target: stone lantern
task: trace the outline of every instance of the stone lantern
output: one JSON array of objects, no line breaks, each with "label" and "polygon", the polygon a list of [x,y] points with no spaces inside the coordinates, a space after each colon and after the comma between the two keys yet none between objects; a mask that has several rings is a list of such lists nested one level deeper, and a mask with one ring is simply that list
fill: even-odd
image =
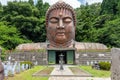
[{"label": "stone lantern", "polygon": [[60,70],[64,70],[63,65],[63,56],[64,56],[61,52],[61,55],[59,55],[60,59]]}]

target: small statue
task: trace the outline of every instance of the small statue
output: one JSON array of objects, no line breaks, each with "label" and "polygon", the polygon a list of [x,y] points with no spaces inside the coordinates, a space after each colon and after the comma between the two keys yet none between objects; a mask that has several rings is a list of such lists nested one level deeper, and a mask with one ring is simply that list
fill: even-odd
[{"label": "small statue", "polygon": [[74,9],[68,4],[67,4],[64,2],[60,0],[61,1],[59,1],[50,7],[46,13],[46,25],[47,37],[49,41],[49,43],[50,43],[48,47],[51,48],[51,47],[60,48],[73,47],[73,41],[75,38],[76,19]]}]

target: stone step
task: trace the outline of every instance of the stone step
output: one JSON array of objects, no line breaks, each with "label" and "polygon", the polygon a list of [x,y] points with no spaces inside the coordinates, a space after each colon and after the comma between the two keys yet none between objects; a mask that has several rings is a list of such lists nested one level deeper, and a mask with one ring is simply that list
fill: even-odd
[{"label": "stone step", "polygon": [[90,75],[83,75],[79,74],[81,75],[48,75],[51,77],[93,77]]}]

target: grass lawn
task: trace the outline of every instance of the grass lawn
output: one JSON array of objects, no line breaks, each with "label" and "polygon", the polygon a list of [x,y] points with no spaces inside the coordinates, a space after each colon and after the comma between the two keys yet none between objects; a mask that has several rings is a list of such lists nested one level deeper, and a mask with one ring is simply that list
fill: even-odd
[{"label": "grass lawn", "polygon": [[8,77],[8,79],[6,80],[48,80],[48,77],[32,77],[32,74],[41,70],[45,68],[45,66],[35,66],[34,68],[30,69],[20,73],[21,74],[15,74],[15,76],[13,77]]},{"label": "grass lawn", "polygon": [[95,77],[110,77],[111,73],[110,71],[98,70],[92,69],[92,67],[90,66],[80,66],[81,69],[86,71],[92,74],[94,78]]},{"label": "grass lawn", "polygon": [[46,67],[46,68],[36,73],[35,74],[39,76],[49,76],[52,71],[53,71],[54,67]]}]

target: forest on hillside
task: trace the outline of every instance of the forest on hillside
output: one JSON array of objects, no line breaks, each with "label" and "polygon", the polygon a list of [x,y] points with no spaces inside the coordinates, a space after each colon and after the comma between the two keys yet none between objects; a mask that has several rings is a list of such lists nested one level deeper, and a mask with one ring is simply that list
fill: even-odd
[{"label": "forest on hillside", "polygon": [[[18,1],[8,2],[7,5],[1,5],[1,2],[0,5],[0,46],[5,49],[9,50],[13,49],[18,45],[22,43],[39,42],[45,42],[46,40],[45,20],[45,14],[47,10],[50,5],[47,3],[43,3],[43,1],[42,0],[38,0],[38,1],[35,5],[33,1],[34,0],[28,0],[28,2],[22,2],[24,1],[16,2]],[[120,47],[120,0],[103,0],[103,2],[101,3],[96,3],[89,5],[86,2],[86,5],[82,5],[78,8],[75,9],[77,18],[76,35],[76,36],[75,40],[79,42],[97,42],[102,43],[108,46],[109,47]]]}]

